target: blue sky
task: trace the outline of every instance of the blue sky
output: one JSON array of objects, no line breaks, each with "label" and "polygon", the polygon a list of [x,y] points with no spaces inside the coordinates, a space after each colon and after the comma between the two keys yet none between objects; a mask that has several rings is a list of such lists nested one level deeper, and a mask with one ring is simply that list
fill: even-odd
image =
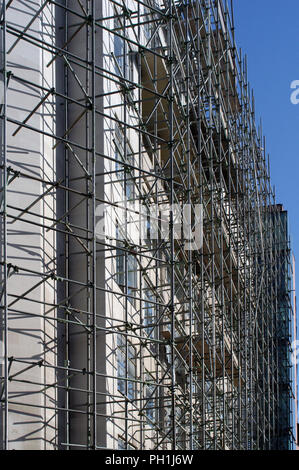
[{"label": "blue sky", "polygon": [[289,213],[290,232],[294,251],[297,262],[297,295],[299,287],[299,227],[298,214],[299,192],[299,105],[293,105],[290,100],[291,90],[290,85],[293,80],[299,80],[299,0],[286,0],[282,2],[278,0],[233,0],[234,6],[237,45],[247,54],[248,62],[248,76],[255,95],[256,113],[257,121],[262,118],[264,135],[266,135],[266,147],[270,156],[271,178],[276,191],[276,198],[278,203],[282,203]]},{"label": "blue sky", "polygon": [[[255,95],[256,113],[257,121],[261,116],[263,123],[263,129],[266,136],[267,148],[270,157],[271,179],[276,191],[276,198],[278,203],[282,203],[289,213],[289,222],[292,245],[297,263],[297,295],[299,295],[299,227],[298,214],[299,192],[299,105],[292,105],[290,98],[292,91],[290,85],[295,80],[299,80],[299,0],[286,0],[282,2],[278,0],[233,0],[234,5],[237,46],[242,48],[248,59],[248,76]],[[297,314],[297,332],[299,322]]]}]

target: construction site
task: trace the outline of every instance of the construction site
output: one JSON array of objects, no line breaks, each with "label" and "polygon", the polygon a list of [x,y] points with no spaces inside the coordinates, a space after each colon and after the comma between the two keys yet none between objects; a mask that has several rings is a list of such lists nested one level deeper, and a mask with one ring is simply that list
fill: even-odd
[{"label": "construction site", "polygon": [[256,450],[293,449],[296,438],[293,427],[295,398],[291,342],[297,337],[292,254],[290,245],[287,211],[277,203],[270,179],[269,159],[261,125],[256,125],[254,97],[248,82],[246,57],[236,45],[233,5],[225,0],[2,0],[0,16],[1,37],[0,276],[0,407],[0,449],[19,450]]}]

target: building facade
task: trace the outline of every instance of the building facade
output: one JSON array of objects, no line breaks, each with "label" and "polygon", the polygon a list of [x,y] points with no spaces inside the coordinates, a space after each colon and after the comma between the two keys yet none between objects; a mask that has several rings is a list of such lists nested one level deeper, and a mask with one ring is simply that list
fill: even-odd
[{"label": "building facade", "polygon": [[232,9],[220,0],[27,0],[1,1],[1,303],[1,440],[3,449],[204,449],[219,450],[292,448],[290,355],[292,306],[289,281],[290,251],[285,212],[275,203],[262,130],[255,125],[254,102],[247,78],[246,61],[236,49]]}]

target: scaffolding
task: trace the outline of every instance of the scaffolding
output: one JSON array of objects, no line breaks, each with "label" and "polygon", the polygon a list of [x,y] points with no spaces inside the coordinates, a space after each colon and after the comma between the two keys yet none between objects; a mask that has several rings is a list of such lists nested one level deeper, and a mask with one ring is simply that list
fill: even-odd
[{"label": "scaffolding", "polygon": [[[270,183],[269,166],[262,129],[255,126],[254,99],[248,83],[246,60],[235,46],[233,6],[221,0],[47,0],[1,1],[1,205],[1,308],[3,359],[1,366],[2,446],[6,448],[83,449],[279,449],[281,435],[287,436],[283,446],[291,447],[290,412],[283,403],[290,403],[290,319],[292,307],[289,283],[283,284],[282,275],[289,276],[290,248],[285,224]],[[178,238],[176,213],[166,207],[190,207],[190,229]],[[202,240],[195,250],[191,242],[198,206],[201,212]]]}]

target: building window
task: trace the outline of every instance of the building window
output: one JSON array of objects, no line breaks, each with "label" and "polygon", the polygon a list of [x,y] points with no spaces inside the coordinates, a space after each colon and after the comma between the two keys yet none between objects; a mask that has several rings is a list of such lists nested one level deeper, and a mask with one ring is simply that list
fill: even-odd
[{"label": "building window", "polygon": [[[155,385],[152,383],[148,383],[147,385],[146,383],[145,397],[146,401],[145,405],[145,409],[146,417],[148,418],[149,422],[150,425],[154,425],[156,420],[156,405],[155,401],[156,389]],[[153,378],[149,375],[146,376],[146,381],[149,382],[153,382]]]},{"label": "building window", "polygon": [[134,200],[135,194],[134,173],[132,169],[126,165],[126,163],[133,166],[134,162],[133,152],[131,147],[127,141],[125,144],[125,138],[120,126],[117,125],[115,128],[115,137],[114,141],[115,145],[115,165],[116,179],[120,184],[122,189],[122,193],[126,198],[128,202]]},{"label": "building window", "polygon": [[117,353],[118,375],[118,391],[125,395],[126,395],[126,382],[127,384],[127,396],[130,400],[134,400],[136,397],[136,382],[135,382],[137,375],[136,356],[136,352],[134,346],[128,342],[128,372],[126,376],[126,339],[124,335],[118,334],[117,339]]},{"label": "building window", "polygon": [[127,448],[127,449],[126,448],[125,440],[121,437],[118,437],[118,450],[130,450],[136,450],[135,447],[128,443]]},{"label": "building window", "polygon": [[126,286],[126,271],[125,256],[127,256],[127,287],[128,301],[133,305],[135,305],[135,298],[138,286],[138,264],[136,256],[131,254],[126,254],[124,250],[123,237],[117,220],[116,225],[116,281],[120,288],[125,292]]},{"label": "building window", "polygon": [[146,9],[145,8],[144,25],[145,47],[150,48],[155,45],[154,44],[153,34],[154,30],[154,24],[152,18],[152,12]]},{"label": "building window", "polygon": [[[143,316],[144,320],[145,332],[148,338],[153,340],[157,338],[157,327],[155,326],[156,318],[156,311],[155,298],[150,289],[146,284],[144,292],[143,309]],[[151,351],[155,350],[155,344],[153,341],[150,346]]]},{"label": "building window", "polygon": [[126,33],[124,26],[124,20],[117,12],[114,14],[119,16],[114,19],[114,55],[116,60],[115,67],[115,74],[119,76],[128,80],[133,81],[134,77],[134,65],[136,61],[136,54],[129,49],[129,45],[125,39]]},{"label": "building window", "polygon": [[137,288],[137,268],[138,270],[137,264],[137,260],[135,256],[130,254],[129,256],[128,254],[128,295],[132,296],[128,298],[128,299],[131,303],[135,304],[135,299],[131,297],[135,297],[136,296]]},{"label": "building window", "polygon": [[114,34],[114,53],[116,61],[115,68],[115,73],[120,76],[124,76],[125,75],[124,70],[124,66],[125,44],[125,40],[118,35],[118,34],[122,35],[124,34],[120,19],[119,18],[115,18],[114,23],[114,29],[117,34]]},{"label": "building window", "polygon": [[126,450],[126,447],[124,439],[123,439],[119,437],[118,440],[118,450]]},{"label": "building window", "polygon": [[121,184],[122,189],[124,190],[124,159],[123,161],[124,153],[124,137],[123,133],[121,129],[118,125],[116,125],[115,130],[115,139],[114,137],[115,152],[114,157],[115,155],[115,165],[116,177],[117,181]]},{"label": "building window", "polygon": [[123,290],[125,289],[125,253],[123,250],[123,238],[120,231],[119,224],[120,223],[116,222],[116,281],[120,288]]}]

